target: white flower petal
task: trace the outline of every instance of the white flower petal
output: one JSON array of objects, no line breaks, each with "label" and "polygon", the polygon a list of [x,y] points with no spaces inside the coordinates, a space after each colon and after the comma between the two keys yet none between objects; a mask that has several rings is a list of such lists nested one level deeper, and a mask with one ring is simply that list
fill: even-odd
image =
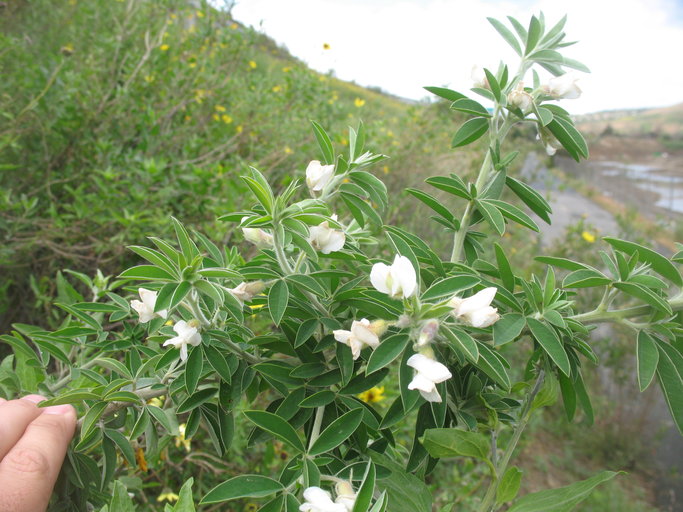
[{"label": "white flower petal", "polygon": [[416,374],[408,385],[408,390],[414,390],[416,389],[421,391],[430,392],[435,389],[435,383],[425,375],[421,373]]},{"label": "white flower petal", "polygon": [[463,300],[460,305],[457,312],[457,316],[465,315],[479,309],[489,307],[498,289],[494,287],[488,287],[478,292],[474,295]]},{"label": "white flower petal", "polygon": [[433,391],[427,392],[420,390],[420,393],[426,401],[439,403],[443,400],[442,399],[436,387],[432,390]]},{"label": "white flower petal", "polygon": [[390,295],[391,291],[388,285],[388,279],[390,276],[391,270],[389,266],[383,263],[377,263],[373,265],[370,276],[371,284],[379,291]]},{"label": "white flower petal", "polygon": [[392,273],[396,282],[398,282],[404,298],[412,296],[416,289],[417,283],[416,272],[410,260],[404,256],[397,255],[392,266]]},{"label": "white flower petal", "polygon": [[188,351],[186,342],[180,345],[180,357],[181,361],[185,361],[186,360],[188,356]]},{"label": "white flower petal", "polygon": [[497,313],[497,309],[489,306],[474,311],[467,315],[467,318],[470,324],[474,327],[481,328],[485,328],[493,324],[499,319],[499,315]]},{"label": "white flower petal", "polygon": [[351,331],[345,330],[334,330],[333,333],[334,336],[337,341],[343,343],[348,344],[348,340],[351,336]]}]

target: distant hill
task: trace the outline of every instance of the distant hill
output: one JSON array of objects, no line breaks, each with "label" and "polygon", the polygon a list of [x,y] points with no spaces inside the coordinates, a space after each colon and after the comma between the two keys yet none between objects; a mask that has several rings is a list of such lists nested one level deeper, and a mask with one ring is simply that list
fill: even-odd
[{"label": "distant hill", "polygon": [[609,134],[627,136],[639,136],[679,138],[683,138],[683,103],[668,107],[649,109],[637,109],[606,111],[577,116],[577,124],[584,133],[595,135],[604,134]]}]

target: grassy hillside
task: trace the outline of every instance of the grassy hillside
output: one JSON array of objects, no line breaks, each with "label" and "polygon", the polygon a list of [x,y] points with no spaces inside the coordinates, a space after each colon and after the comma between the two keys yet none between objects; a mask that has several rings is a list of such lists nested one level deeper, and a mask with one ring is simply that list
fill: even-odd
[{"label": "grassy hillside", "polygon": [[170,214],[228,243],[232,235],[213,220],[223,212],[240,207],[244,189],[237,177],[252,165],[284,184],[301,176],[309,160],[319,158],[310,124],[314,119],[329,131],[340,148],[348,144],[346,129],[364,119],[370,148],[393,157],[379,171],[390,176],[389,184],[393,191],[431,171],[436,154],[446,151],[453,116],[442,106],[413,105],[312,71],[264,36],[233,21],[229,14],[208,7],[194,8],[185,0],[154,1],[138,0],[103,2],[38,0],[12,2],[0,12],[0,138],[0,274],[0,330],[6,331],[12,321],[48,322],[49,298],[62,290],[56,289],[54,275],[62,267],[93,274],[98,267],[105,273],[115,273],[132,260],[124,245],[143,242],[145,236],[168,233]]}]

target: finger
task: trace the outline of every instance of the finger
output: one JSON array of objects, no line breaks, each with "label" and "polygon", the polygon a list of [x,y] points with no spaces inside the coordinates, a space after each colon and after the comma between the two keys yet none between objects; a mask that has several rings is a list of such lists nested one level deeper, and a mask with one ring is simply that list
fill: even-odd
[{"label": "finger", "polygon": [[42,410],[38,408],[35,404],[46,399],[39,395],[29,395],[21,399],[6,401],[0,404],[0,438],[0,461],[6,455],[11,448],[19,441],[28,425],[41,414]]},{"label": "finger", "polygon": [[59,405],[45,408],[42,413],[29,424],[20,440],[10,450],[0,463],[0,488],[4,490],[0,495],[0,511],[27,512],[45,511],[47,506],[70,440],[73,436],[76,424],[76,412],[70,405]]}]

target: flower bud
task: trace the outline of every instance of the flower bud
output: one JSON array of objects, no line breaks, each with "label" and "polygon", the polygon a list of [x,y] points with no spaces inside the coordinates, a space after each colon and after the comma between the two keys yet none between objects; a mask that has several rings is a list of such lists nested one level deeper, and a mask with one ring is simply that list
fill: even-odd
[{"label": "flower bud", "polygon": [[484,70],[484,69],[476,65],[473,65],[471,73],[471,77],[474,87],[477,88],[487,89],[490,90],[490,86]]},{"label": "flower bud", "polygon": [[315,192],[320,192],[330,181],[334,175],[335,167],[334,165],[321,165],[320,161],[314,160],[309,163],[306,170],[306,182],[308,187],[312,194]]},{"label": "flower bud", "polygon": [[356,495],[351,484],[346,481],[341,481],[336,483],[335,487],[335,491],[338,497],[335,499],[335,503],[344,505],[344,506],[348,512],[352,511],[355,505]]},{"label": "flower bud", "polygon": [[[325,254],[338,251],[343,248],[345,241],[345,235],[343,231],[333,229],[329,227],[329,223],[327,220],[316,226],[309,227],[309,231],[310,235],[309,240],[313,248]],[[336,215],[331,217],[336,221]]]},{"label": "flower bud", "polygon": [[437,333],[439,328],[439,324],[438,320],[434,319],[430,319],[424,323],[420,331],[417,343],[418,347],[422,347],[428,345],[435,337]]},{"label": "flower bud", "polygon": [[244,282],[241,283],[236,287],[228,290],[241,302],[246,302],[251,301],[254,296],[260,293],[264,290],[266,286],[264,282],[259,280],[260,281],[248,282],[250,283]]},{"label": "flower bud", "polygon": [[[243,227],[242,229],[245,239],[258,247],[268,247],[273,245],[273,236],[270,234],[259,228],[255,228]],[[243,217],[242,220],[243,221],[249,217]]]},{"label": "flower bud", "polygon": [[533,99],[531,95],[525,91],[523,86],[523,82],[520,81],[515,89],[510,92],[507,97],[508,101],[508,105],[512,107],[518,108],[524,113],[530,111],[533,105]]}]

